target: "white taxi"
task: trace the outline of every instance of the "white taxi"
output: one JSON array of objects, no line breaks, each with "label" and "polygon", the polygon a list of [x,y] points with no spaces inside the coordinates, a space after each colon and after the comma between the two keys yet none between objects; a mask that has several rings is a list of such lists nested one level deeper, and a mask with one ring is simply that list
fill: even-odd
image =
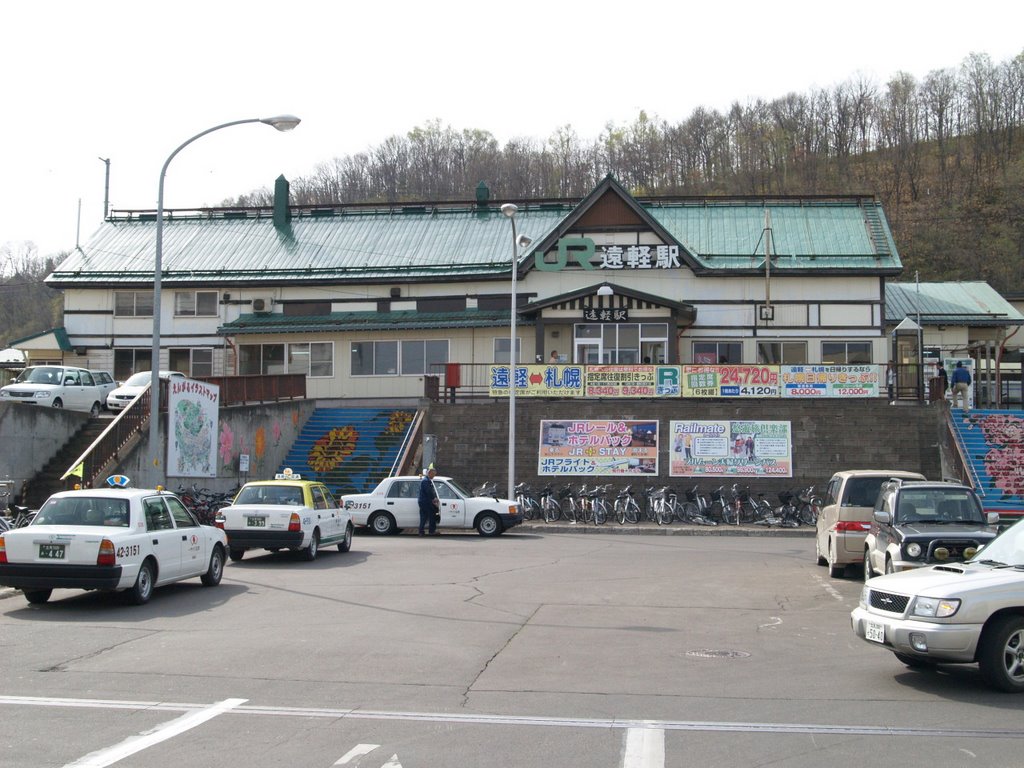
[{"label": "white taxi", "polygon": [[[374,533],[383,535],[399,533],[402,528],[419,526],[418,495],[422,476],[400,476],[383,479],[374,490],[367,494],[343,495],[342,504],[351,514],[356,525],[369,527]],[[522,517],[515,501],[493,497],[475,497],[450,477],[435,476],[432,481],[439,500],[439,528],[476,529],[481,536],[495,536],[522,522]]]},{"label": "white taxi", "polygon": [[300,552],[304,559],[311,561],[315,559],[321,546],[337,545],[341,552],[350,551],[352,541],[353,525],[351,515],[339,506],[327,487],[321,483],[302,479],[301,475],[287,469],[270,481],[256,481],[245,484],[230,505],[218,511],[217,525],[227,533],[229,557],[236,561],[241,560],[248,549],[265,549],[275,552],[283,548]]},{"label": "white taxi", "polygon": [[158,489],[133,489],[127,477],[116,475],[107,479],[108,488],[65,491],[51,495],[27,527],[5,531],[0,537],[0,585],[21,589],[29,603],[46,603],[55,588],[125,591],[135,605],[148,602],[155,587],[198,576],[206,587],[220,584],[226,559],[226,538],[222,530],[201,524],[174,494]]}]

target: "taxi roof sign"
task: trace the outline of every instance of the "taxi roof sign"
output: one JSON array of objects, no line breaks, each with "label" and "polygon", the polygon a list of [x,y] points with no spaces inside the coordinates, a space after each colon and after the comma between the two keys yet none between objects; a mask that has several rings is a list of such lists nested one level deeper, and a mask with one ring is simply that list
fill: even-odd
[{"label": "taxi roof sign", "polygon": [[275,474],[274,479],[277,480],[302,480],[301,475],[293,472],[290,468],[285,468],[283,472]]},{"label": "taxi roof sign", "polygon": [[111,475],[106,480],[107,485],[112,488],[128,488],[130,485],[130,478],[123,475]]}]

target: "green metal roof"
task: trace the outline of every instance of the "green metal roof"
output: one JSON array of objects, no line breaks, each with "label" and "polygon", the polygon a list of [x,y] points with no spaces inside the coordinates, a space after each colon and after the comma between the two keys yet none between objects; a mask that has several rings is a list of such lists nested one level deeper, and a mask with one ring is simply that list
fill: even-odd
[{"label": "green metal roof", "polygon": [[11,340],[7,346],[14,347],[18,345],[27,346],[26,342],[33,341],[48,335],[52,334],[59,350],[66,352],[70,352],[73,348],[66,330],[63,326],[50,329],[18,339]]},{"label": "green metal roof", "polygon": [[240,334],[309,333],[326,332],[427,329],[440,329],[509,326],[509,314],[508,310],[494,311],[469,310],[448,312],[419,312],[412,309],[389,312],[339,312],[315,316],[288,316],[277,314],[247,314],[218,328],[218,334],[228,336]]},{"label": "green metal roof", "polygon": [[[508,220],[495,205],[481,208],[471,203],[434,203],[425,205],[294,207],[289,227],[275,228],[269,209],[217,209],[167,213],[163,231],[163,284],[175,286],[301,283],[378,282],[397,279],[417,281],[499,278],[509,275],[512,247]],[[535,249],[566,234],[593,231],[593,224],[576,224],[583,212],[607,191],[621,196],[647,226],[682,245],[681,258],[698,273],[740,273],[763,270],[763,236],[765,210],[771,213],[774,248],[773,268],[783,272],[844,272],[895,274],[903,269],[883,213],[874,198],[668,198],[634,199],[609,176],[583,201],[529,201],[518,204],[517,229],[533,238]],[[120,284],[151,284],[155,249],[155,214],[131,212],[106,220],[85,246],[72,253],[46,280],[56,287]],[[532,268],[531,252],[522,253],[521,269]]]},{"label": "green metal roof", "polygon": [[920,315],[922,325],[997,326],[1024,325],[1024,316],[987,283],[979,282],[903,283],[887,282],[885,286],[885,323],[893,326],[907,317],[915,319]]}]

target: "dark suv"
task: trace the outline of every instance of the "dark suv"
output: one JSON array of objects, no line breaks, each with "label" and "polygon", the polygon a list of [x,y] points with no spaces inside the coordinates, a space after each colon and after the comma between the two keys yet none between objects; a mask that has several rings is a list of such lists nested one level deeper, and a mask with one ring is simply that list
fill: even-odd
[{"label": "dark suv", "polygon": [[868,579],[880,572],[892,573],[932,564],[962,561],[972,556],[978,548],[992,540],[997,534],[998,513],[985,513],[979,499],[972,489],[962,484],[937,481],[914,481],[894,479],[884,484],[875,503],[871,527],[865,539],[864,564],[864,578]]}]

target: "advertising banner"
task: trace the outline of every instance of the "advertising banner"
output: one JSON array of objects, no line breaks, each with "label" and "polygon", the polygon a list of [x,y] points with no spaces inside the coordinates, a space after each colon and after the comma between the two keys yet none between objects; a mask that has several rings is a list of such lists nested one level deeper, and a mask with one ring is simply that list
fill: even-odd
[{"label": "advertising banner", "polygon": [[863,365],[780,365],[781,395],[787,398],[873,398],[881,396],[881,384],[884,380],[884,366],[867,364]]},{"label": "advertising banner", "polygon": [[169,382],[167,475],[182,477],[215,477],[217,473],[217,438],[219,431],[219,386],[208,383],[187,379],[171,378]]},{"label": "advertising banner", "polygon": [[792,477],[792,454],[791,423],[787,421],[674,421],[670,422],[671,439],[670,460],[670,477],[730,477],[734,476],[755,477]]},{"label": "advertising banner", "polygon": [[588,365],[585,369],[585,397],[612,397],[619,398],[680,396],[680,366],[630,365]]},{"label": "advertising banner", "polygon": [[[557,365],[531,364],[516,366],[516,397],[583,397],[583,366],[573,365]],[[494,365],[489,368],[489,397],[507,397],[509,393],[509,365]]]},{"label": "advertising banner", "polygon": [[779,367],[767,365],[683,365],[682,370],[682,397],[703,398],[762,398],[779,397]]},{"label": "advertising banner", "polygon": [[658,475],[658,421],[602,420],[566,420],[542,420],[540,426],[540,447],[538,475]]}]

